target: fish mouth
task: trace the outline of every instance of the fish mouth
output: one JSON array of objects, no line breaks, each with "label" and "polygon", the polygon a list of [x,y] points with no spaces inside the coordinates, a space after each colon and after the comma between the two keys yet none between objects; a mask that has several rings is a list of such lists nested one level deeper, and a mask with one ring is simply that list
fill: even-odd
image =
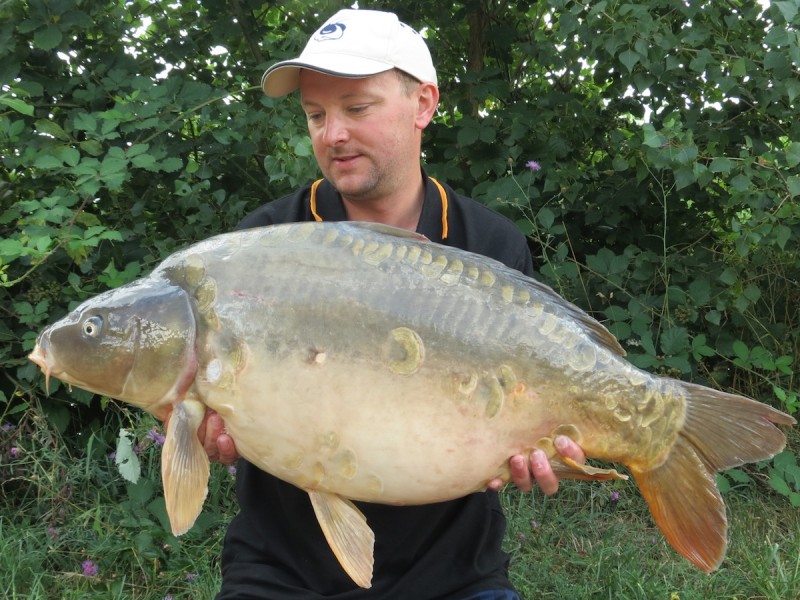
[{"label": "fish mouth", "polygon": [[53,365],[50,364],[47,359],[47,351],[49,344],[47,340],[42,337],[36,343],[32,352],[28,356],[29,359],[37,365],[41,369],[45,376],[45,386],[46,392],[49,396],[49,383],[51,374],[53,374],[54,370]]}]

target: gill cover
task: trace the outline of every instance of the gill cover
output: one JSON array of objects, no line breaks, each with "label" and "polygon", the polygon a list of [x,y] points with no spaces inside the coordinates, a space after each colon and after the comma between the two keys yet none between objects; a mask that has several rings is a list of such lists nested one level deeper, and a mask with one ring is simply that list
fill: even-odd
[{"label": "gill cover", "polygon": [[38,361],[45,363],[46,372],[76,386],[137,405],[155,414],[165,412],[165,404],[184,391],[195,370],[194,354],[195,324],[189,297],[183,289],[160,278],[150,277],[107,292],[85,302],[74,311],[44,331],[37,342]]}]

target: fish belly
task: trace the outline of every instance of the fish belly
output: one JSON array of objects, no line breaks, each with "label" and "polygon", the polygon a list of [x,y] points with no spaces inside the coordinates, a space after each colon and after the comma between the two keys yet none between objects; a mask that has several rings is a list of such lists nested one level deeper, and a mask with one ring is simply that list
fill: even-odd
[{"label": "fish belly", "polygon": [[560,427],[569,426],[590,445],[594,430],[602,430],[606,448],[618,447],[629,423],[603,421],[607,402],[602,399],[619,363],[588,334],[584,325],[566,317],[571,306],[496,262],[423,242],[362,232],[352,236],[346,227],[322,230],[311,225],[246,233],[191,259],[203,272],[205,308],[198,320],[199,367],[195,393],[223,416],[241,454],[263,469],[302,488],[333,492],[354,499],[399,504],[426,503],[453,498],[481,489],[494,477],[507,477],[507,459],[518,452],[527,452]]}]

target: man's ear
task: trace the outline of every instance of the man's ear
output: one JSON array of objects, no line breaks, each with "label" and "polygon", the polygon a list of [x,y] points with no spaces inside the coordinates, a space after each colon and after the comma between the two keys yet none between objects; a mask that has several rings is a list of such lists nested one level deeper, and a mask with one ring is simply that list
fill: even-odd
[{"label": "man's ear", "polygon": [[439,100],[439,91],[437,86],[432,83],[421,83],[417,93],[418,105],[417,103],[416,125],[421,130],[427,127],[432,119]]}]

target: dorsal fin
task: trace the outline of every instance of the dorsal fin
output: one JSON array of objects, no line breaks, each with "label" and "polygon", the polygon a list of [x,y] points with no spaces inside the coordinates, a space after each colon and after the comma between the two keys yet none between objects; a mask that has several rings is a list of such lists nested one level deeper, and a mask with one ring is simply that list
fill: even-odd
[{"label": "dorsal fin", "polygon": [[422,234],[405,229],[380,223],[359,221],[346,221],[345,223],[352,226],[377,232],[402,238],[409,238],[429,242],[430,240]]}]

